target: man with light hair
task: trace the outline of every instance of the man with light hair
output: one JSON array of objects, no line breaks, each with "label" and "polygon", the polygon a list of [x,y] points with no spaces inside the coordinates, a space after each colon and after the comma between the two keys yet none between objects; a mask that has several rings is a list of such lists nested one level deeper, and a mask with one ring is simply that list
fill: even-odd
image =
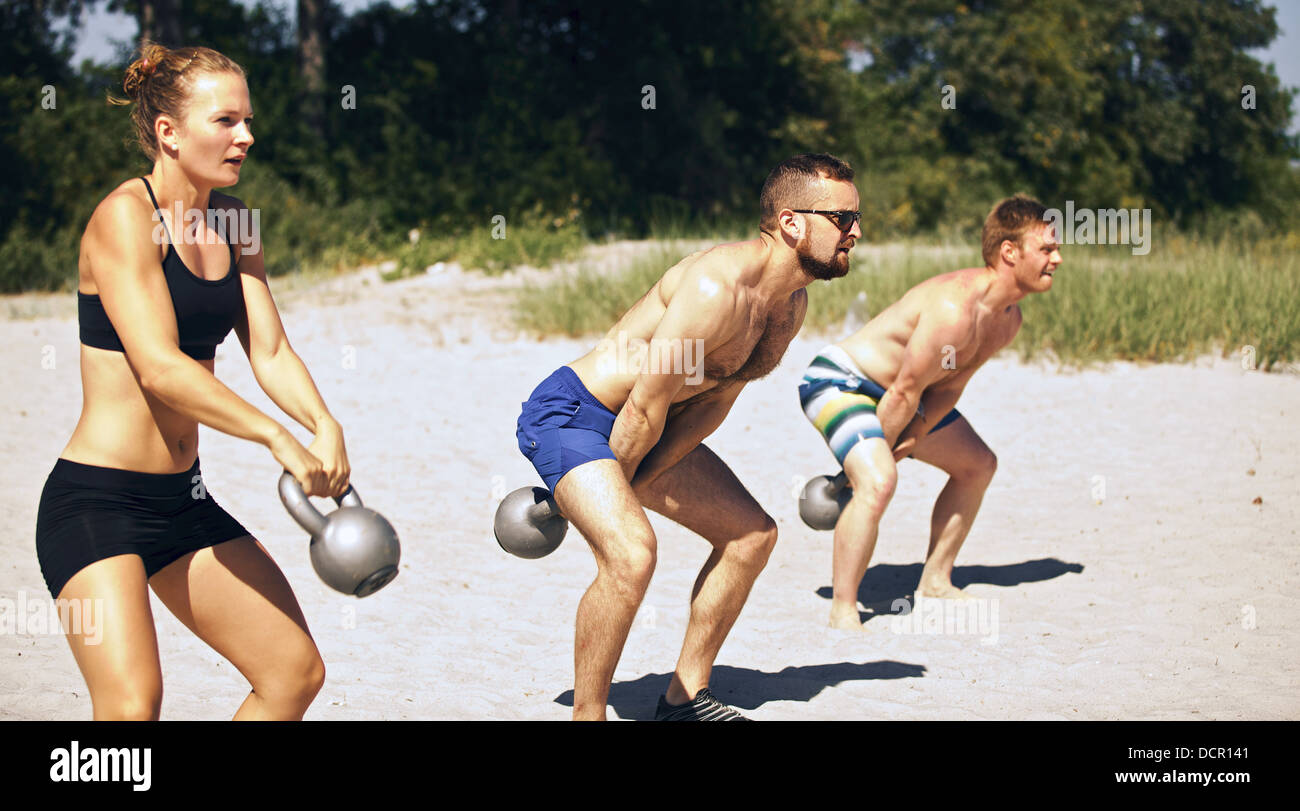
[{"label": "man with light hair", "polygon": [[999,201],[985,220],[982,237],[984,267],[956,270],[919,283],[851,336],[818,352],[798,389],[805,414],[823,436],[852,486],[852,496],[839,517],[834,533],[831,627],[864,631],[858,608],[858,592],[876,543],[879,523],[896,487],[898,461],[909,456],[940,468],[951,477],[935,502],[928,550],[916,597],[966,598],[950,581],[954,563],[996,469],[996,457],[954,407],[974,372],[1015,337],[1023,319],[1017,302],[1029,294],[1048,291],[1061,260],[1057,238],[1039,201],[1020,195]]}]

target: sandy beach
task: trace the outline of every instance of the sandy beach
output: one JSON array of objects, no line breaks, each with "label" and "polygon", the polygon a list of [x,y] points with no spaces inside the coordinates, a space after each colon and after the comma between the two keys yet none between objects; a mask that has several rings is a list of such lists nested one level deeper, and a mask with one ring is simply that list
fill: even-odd
[{"label": "sandy beach", "polygon": [[[1000,467],[955,570],[954,582],[982,601],[978,622],[932,612],[900,617],[896,601],[911,600],[927,542],[930,511],[944,475],[918,462],[906,462],[860,597],[874,613],[865,636],[829,630],[831,534],[808,529],[798,518],[796,495],[807,477],[833,471],[835,459],[800,412],[795,387],[809,359],[835,335],[803,331],[772,375],[747,387],[726,422],[708,442],[777,521],[781,539],[713,670],[713,692],[757,720],[1104,719],[1300,719],[1300,663],[1293,649],[1300,606],[1300,375],[1247,370],[1229,359],[1150,367],[1121,362],[1082,372],[1020,362],[1005,352],[974,377],[958,406],[998,456]],[[596,565],[576,530],[545,560],[516,560],[497,547],[490,524],[497,501],[513,488],[541,483],[514,443],[519,405],[546,374],[589,349],[595,338],[537,340],[510,327],[506,311],[517,274],[491,278],[453,268],[383,284],[373,270],[277,292],[287,333],[345,431],[355,487],[365,501],[392,521],[404,545],[400,577],[363,601],[330,591],[310,568],[305,533],[286,515],[275,492],[279,466],[264,448],[203,428],[200,451],[209,493],[266,546],[291,581],[327,665],[327,682],[306,718],[314,720],[382,719],[563,720],[571,713],[573,616]],[[81,405],[75,296],[11,298],[0,332],[5,384],[0,391],[0,510],[0,599],[29,607],[48,600],[33,547],[37,503],[45,479],[76,424]],[[658,570],[627,643],[610,696],[611,718],[648,719],[670,677],[684,631],[690,587],[708,551],[703,540],[652,513],[659,540]],[[63,637],[25,622],[0,631],[0,719],[79,720],[92,716],[85,686]],[[192,635],[154,599],[165,685],[163,719],[225,719],[249,689],[236,670]],[[259,388],[233,335],[217,351],[217,377],[281,423],[291,424]]]}]

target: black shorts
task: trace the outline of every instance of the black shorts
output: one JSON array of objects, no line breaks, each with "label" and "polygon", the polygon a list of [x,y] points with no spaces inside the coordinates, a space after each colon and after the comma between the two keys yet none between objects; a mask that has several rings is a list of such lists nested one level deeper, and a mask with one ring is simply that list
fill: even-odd
[{"label": "black shorts", "polygon": [[135,554],[142,558],[148,578],[187,553],[250,534],[242,525],[221,508],[203,486],[198,458],[189,471],[172,474],[155,474],[94,466],[59,459],[46,481],[39,504],[36,528],[36,547],[40,568],[52,597],[56,597],[72,576],[88,565],[116,555]]}]

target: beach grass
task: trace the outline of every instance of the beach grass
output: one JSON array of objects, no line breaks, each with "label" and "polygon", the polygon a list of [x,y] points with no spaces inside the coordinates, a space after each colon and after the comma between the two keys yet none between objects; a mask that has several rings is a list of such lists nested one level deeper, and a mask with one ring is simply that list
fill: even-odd
[{"label": "beach grass", "polygon": [[[1280,369],[1300,360],[1300,239],[1293,235],[1253,243],[1175,234],[1156,242],[1147,255],[1134,255],[1128,246],[1064,246],[1062,265],[1049,292],[1023,299],[1024,324],[1012,347],[1025,360],[1046,356],[1073,367],[1114,360],[1179,362],[1210,354],[1241,358],[1243,364],[1262,369]],[[581,264],[577,272],[522,289],[515,306],[519,326],[543,334],[583,335],[603,333],[690,249],[681,243],[663,242],[614,267]],[[859,244],[850,275],[842,279],[812,284],[805,326],[833,334],[855,328],[922,280],[955,269],[982,265],[977,247],[918,241],[875,246]]]},{"label": "beach grass", "polygon": [[627,258],[625,262],[613,266],[598,260],[586,260],[579,263],[576,272],[565,274],[553,281],[524,285],[516,295],[514,311],[517,325],[532,332],[573,336],[605,332],[638,300],[644,295],[665,272],[695,248],[687,243],[675,241],[657,241]]}]

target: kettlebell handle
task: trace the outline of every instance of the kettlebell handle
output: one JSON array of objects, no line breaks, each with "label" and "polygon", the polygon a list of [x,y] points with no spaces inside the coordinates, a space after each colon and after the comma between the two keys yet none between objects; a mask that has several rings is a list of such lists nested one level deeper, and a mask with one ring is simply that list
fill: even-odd
[{"label": "kettlebell handle", "polygon": [[834,496],[844,489],[848,483],[847,474],[842,470],[829,480],[828,485],[828,494]]},{"label": "kettlebell handle", "polygon": [[547,492],[546,497],[542,500],[528,506],[526,512],[529,520],[535,524],[539,524],[554,517],[561,516],[557,503],[555,502],[553,494]]},{"label": "kettlebell handle", "polygon": [[[327,520],[312,504],[295,477],[286,470],[279,479],[278,490],[282,502],[295,521],[313,537],[320,535],[324,530]],[[364,506],[354,487],[350,485],[343,495],[334,499],[339,507],[359,507]]]}]

